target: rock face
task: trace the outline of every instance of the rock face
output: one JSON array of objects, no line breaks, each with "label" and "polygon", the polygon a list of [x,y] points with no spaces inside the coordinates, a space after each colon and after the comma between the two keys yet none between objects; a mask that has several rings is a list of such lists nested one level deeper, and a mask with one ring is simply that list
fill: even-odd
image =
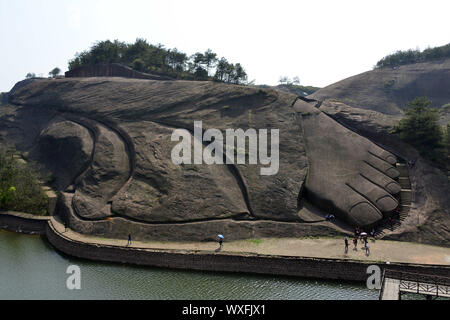
[{"label": "rock face", "polygon": [[432,106],[439,107],[450,102],[450,63],[450,59],[446,59],[436,61],[404,65],[393,68],[383,68],[377,69],[353,76],[321,89],[308,97],[323,101],[327,99],[337,99],[349,106],[371,110],[386,114],[395,115],[402,113],[401,108],[418,96],[426,96],[432,100]]},{"label": "rock face", "polygon": [[[400,190],[396,179],[398,173],[393,166],[397,160],[395,156],[343,126],[316,108],[316,102],[300,100],[294,95],[273,90],[207,82],[142,80],[118,78],[74,78],[51,80],[35,80],[19,86],[9,96],[10,106],[0,108],[1,138],[15,143],[18,148],[43,164],[55,176],[55,185],[61,193],[57,211],[76,231],[110,237],[125,237],[132,232],[134,239],[206,240],[222,232],[230,239],[270,236],[332,235],[346,233],[352,225],[371,227],[395,209],[398,203],[395,196]],[[171,159],[171,153],[176,143],[170,138],[175,129],[185,129],[194,145],[194,121],[202,121],[203,129],[217,129],[224,133],[228,129],[279,129],[279,171],[273,175],[260,175],[265,164],[225,164],[203,165],[189,164],[175,165]],[[313,223],[302,221],[300,213],[312,206],[321,209],[320,214],[333,213],[339,219],[335,222],[325,222],[323,218]]]}]

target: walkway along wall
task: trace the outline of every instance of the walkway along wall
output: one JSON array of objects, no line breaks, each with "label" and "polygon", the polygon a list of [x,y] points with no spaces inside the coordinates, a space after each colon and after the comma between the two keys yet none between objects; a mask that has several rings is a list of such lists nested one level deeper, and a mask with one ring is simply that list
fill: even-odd
[{"label": "walkway along wall", "polygon": [[[221,252],[178,250],[167,250],[145,249],[120,246],[102,245],[74,240],[57,231],[55,226],[59,223],[52,217],[37,217],[22,213],[8,212],[0,212],[0,227],[7,225],[7,230],[43,234],[56,249],[70,256],[97,261],[124,263],[146,266],[181,269],[223,272],[229,272],[252,273],[337,280],[361,281],[365,282],[368,276],[367,269],[369,265],[378,264],[382,270],[388,265],[371,262],[365,262],[354,260],[316,258],[267,255],[262,255],[247,253],[238,254],[234,253]],[[407,272],[446,276],[450,276],[450,266],[430,265],[419,265],[400,263],[392,263],[387,267],[392,270],[399,270]]]},{"label": "walkway along wall", "polygon": [[[323,279],[358,281],[366,281],[368,276],[367,271],[368,266],[374,264],[373,262],[363,262],[354,260],[326,259],[304,257],[272,256],[246,253],[236,254],[223,252],[217,253],[208,251],[164,250],[133,248],[122,246],[109,246],[80,242],[66,237],[58,232],[54,226],[55,220],[51,219],[47,226],[46,234],[49,241],[55,248],[69,255],[90,260],[126,263],[147,266],[170,268],[208,271],[252,273],[289,276],[309,277]],[[396,263],[391,263],[388,269],[435,275],[450,275],[450,266],[419,265]],[[379,268],[383,269],[387,265],[381,264]]]}]

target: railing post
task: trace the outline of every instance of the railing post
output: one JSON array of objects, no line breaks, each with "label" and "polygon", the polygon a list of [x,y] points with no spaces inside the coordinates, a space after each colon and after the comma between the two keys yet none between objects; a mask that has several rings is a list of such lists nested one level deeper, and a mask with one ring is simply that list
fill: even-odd
[{"label": "railing post", "polygon": [[420,287],[419,282],[419,275],[417,275],[417,292],[419,295],[419,290],[420,292],[419,288],[420,289],[419,285]]},{"label": "railing post", "polygon": [[435,279],[436,285],[436,295],[439,296],[439,290],[438,279],[436,275]]},{"label": "railing post", "polygon": [[379,300],[382,300],[382,298],[384,290],[385,280],[386,268],[383,268],[383,272],[380,292],[379,296]]}]

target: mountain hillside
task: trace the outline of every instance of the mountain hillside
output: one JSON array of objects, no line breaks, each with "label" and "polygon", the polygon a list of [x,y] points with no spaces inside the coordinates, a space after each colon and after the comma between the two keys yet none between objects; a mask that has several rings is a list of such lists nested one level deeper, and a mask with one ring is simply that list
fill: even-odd
[{"label": "mountain hillside", "polygon": [[387,67],[379,68],[353,76],[328,86],[319,90],[308,97],[319,100],[332,99],[336,99],[350,106],[360,108],[376,111],[386,114],[396,115],[403,113],[401,108],[405,106],[407,102],[418,96],[427,96],[432,102],[433,107],[441,107],[450,102],[450,58],[440,60],[403,65],[392,67]]}]

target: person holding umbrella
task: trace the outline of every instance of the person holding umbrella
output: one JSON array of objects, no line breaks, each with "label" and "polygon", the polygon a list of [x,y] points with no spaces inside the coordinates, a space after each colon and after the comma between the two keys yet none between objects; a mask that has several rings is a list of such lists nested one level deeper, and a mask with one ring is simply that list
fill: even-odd
[{"label": "person holding umbrella", "polygon": [[361,240],[365,243],[363,244],[367,243],[367,238],[368,234],[366,232],[363,232],[360,234]]},{"label": "person holding umbrella", "polygon": [[221,234],[218,235],[219,241],[219,251],[222,249],[223,245],[224,236]]}]

